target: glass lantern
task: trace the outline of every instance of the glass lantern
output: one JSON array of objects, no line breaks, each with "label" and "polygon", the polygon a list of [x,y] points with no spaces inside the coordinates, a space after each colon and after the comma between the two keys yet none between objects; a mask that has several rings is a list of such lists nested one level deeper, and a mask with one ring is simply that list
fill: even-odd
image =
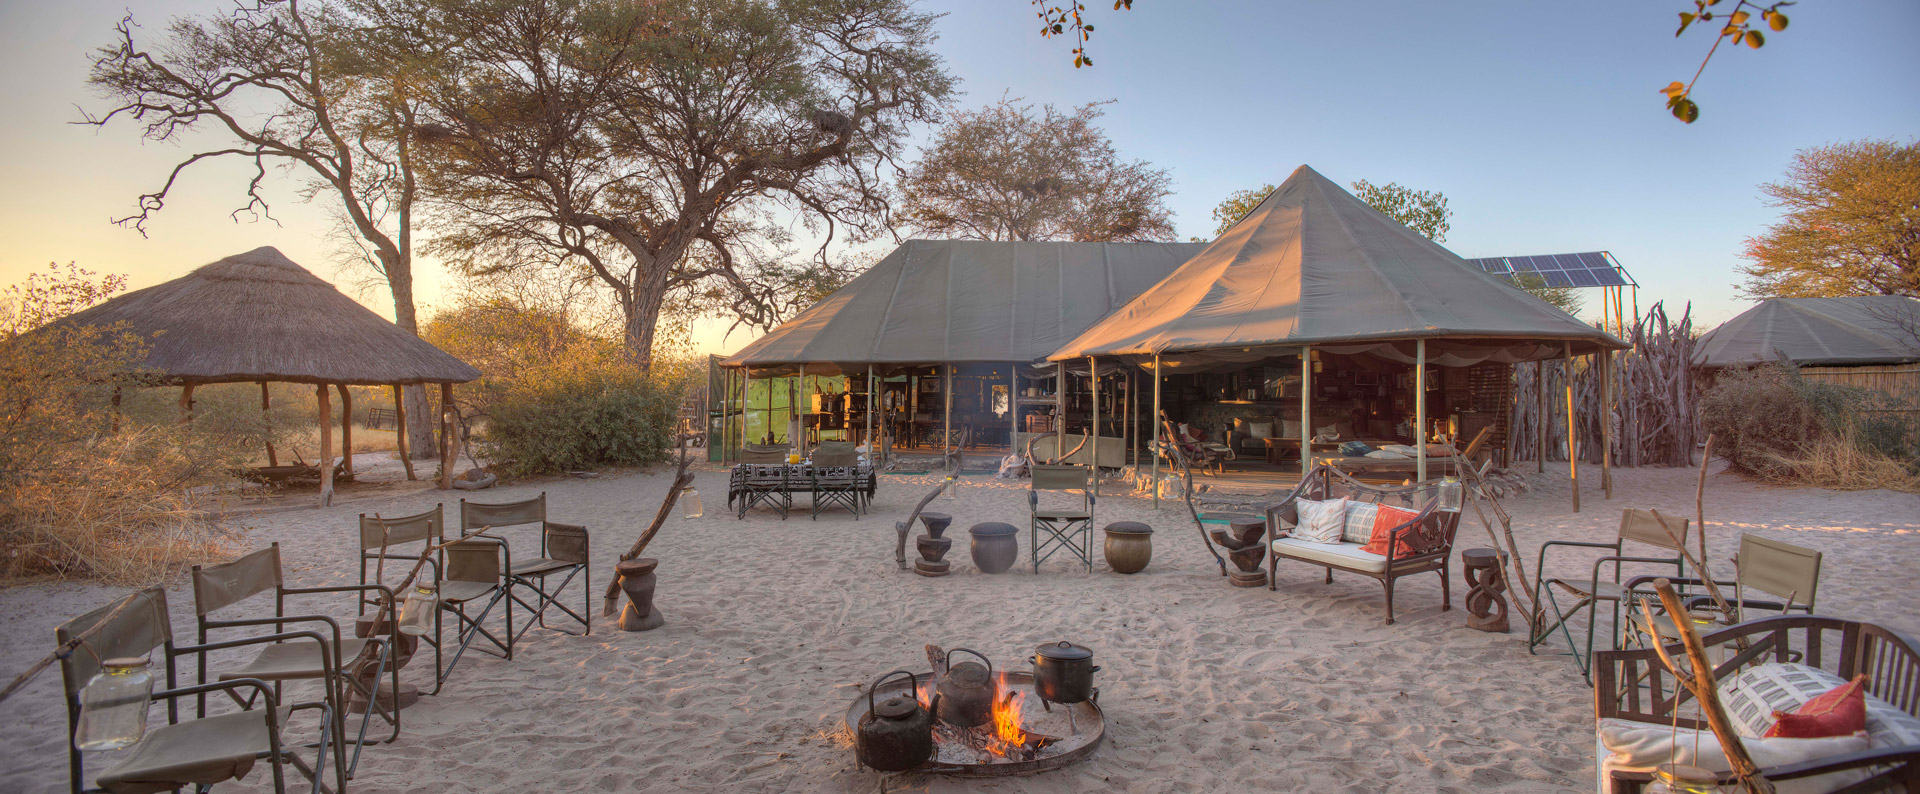
[{"label": "glass lantern", "polygon": [[942,484],[942,496],[947,499],[953,499],[957,498],[957,475],[950,473],[945,478]]},{"label": "glass lantern", "polygon": [[1168,499],[1181,498],[1182,492],[1182,482],[1179,476],[1170,473],[1163,475],[1161,482],[1161,497]]},{"label": "glass lantern", "polygon": [[1718,775],[1702,767],[1672,763],[1659,765],[1656,770],[1654,785],[1648,788],[1649,794],[1657,792],[1666,792],[1670,794],[1720,794],[1729,790],[1720,784]]},{"label": "glass lantern", "polygon": [[417,584],[407,595],[402,605],[397,629],[400,633],[416,636],[422,636],[432,629],[434,616],[438,603],[437,589],[431,584]]},{"label": "glass lantern", "polygon": [[1455,477],[1450,476],[1443,479],[1438,486],[1439,509],[1451,512],[1461,511],[1463,498],[1462,483]]},{"label": "glass lantern", "polygon": [[74,738],[75,748],[84,751],[119,749],[135,744],[144,734],[153,681],[146,658],[117,657],[104,660],[101,669],[80,692],[80,708]]},{"label": "glass lantern", "polygon": [[680,499],[683,509],[683,519],[697,519],[704,516],[704,507],[700,494],[696,488],[689,486],[683,492]]}]

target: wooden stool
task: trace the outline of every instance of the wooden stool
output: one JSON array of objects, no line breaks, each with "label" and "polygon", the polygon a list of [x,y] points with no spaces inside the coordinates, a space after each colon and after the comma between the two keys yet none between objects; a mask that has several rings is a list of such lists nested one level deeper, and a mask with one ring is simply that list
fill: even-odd
[{"label": "wooden stool", "polygon": [[1238,570],[1229,571],[1230,584],[1236,587],[1262,587],[1268,585],[1268,572],[1261,564],[1268,550],[1263,539],[1266,527],[1264,518],[1246,517],[1232,519],[1229,524],[1231,530],[1226,537],[1230,540],[1228,556]]},{"label": "wooden stool", "polygon": [[1467,626],[1477,630],[1503,633],[1509,631],[1508,606],[1505,594],[1507,587],[1504,577],[1504,565],[1508,554],[1489,548],[1474,548],[1462,551],[1463,574],[1469,588],[1466,598],[1466,607],[1469,614]]}]

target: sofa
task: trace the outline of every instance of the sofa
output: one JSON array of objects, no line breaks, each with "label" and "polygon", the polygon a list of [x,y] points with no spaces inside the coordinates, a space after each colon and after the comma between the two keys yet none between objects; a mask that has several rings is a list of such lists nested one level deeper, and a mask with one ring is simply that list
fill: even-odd
[{"label": "sofa", "polygon": [[[1724,709],[1756,764],[1781,794],[1811,794],[1838,791],[1920,791],[1920,643],[1874,624],[1815,615],[1784,615],[1754,620],[1707,634],[1701,639],[1716,667],[1716,689]],[[1681,704],[1675,717],[1675,684],[1653,648],[1601,651],[1595,654],[1597,787],[1601,794],[1638,794],[1652,782],[1654,768],[1670,760],[1724,773],[1729,768],[1717,741],[1690,702]],[[1816,696],[1852,680],[1857,675],[1866,675],[1866,731],[1862,734],[1821,739],[1762,738],[1777,711],[1791,712]],[[1683,665],[1685,657],[1676,649],[1669,652]]]},{"label": "sofa", "polygon": [[[1379,486],[1363,483],[1331,467],[1316,466],[1284,500],[1266,508],[1267,542],[1269,546],[1269,589],[1277,589],[1279,564],[1282,559],[1325,568],[1325,583],[1331,584],[1335,569],[1378,579],[1384,589],[1387,625],[1394,624],[1395,581],[1405,576],[1430,572],[1439,574],[1444,612],[1450,609],[1449,560],[1459,518],[1458,511],[1439,510],[1433,492],[1434,482],[1407,486]],[[1343,509],[1343,521],[1351,523],[1363,516],[1371,524],[1374,515],[1367,506],[1398,505],[1413,517],[1366,527],[1344,527],[1336,540],[1316,540],[1300,531],[1302,500],[1320,503],[1340,498],[1348,499],[1353,509]],[[1369,552],[1366,546],[1376,532],[1392,532],[1383,553]]]}]

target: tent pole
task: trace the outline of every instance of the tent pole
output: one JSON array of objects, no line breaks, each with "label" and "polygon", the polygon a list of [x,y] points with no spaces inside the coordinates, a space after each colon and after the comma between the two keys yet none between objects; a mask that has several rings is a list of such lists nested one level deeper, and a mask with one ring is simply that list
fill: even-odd
[{"label": "tent pole", "polygon": [[1091,459],[1090,471],[1092,475],[1094,495],[1099,496],[1099,453],[1100,411],[1099,376],[1097,370],[1097,360],[1089,355],[1091,402],[1091,425],[1090,429]]},{"label": "tent pole", "polygon": [[1414,381],[1416,414],[1416,425],[1415,444],[1417,452],[1416,457],[1416,482],[1424,482],[1428,480],[1427,455],[1426,451],[1427,441],[1426,371],[1426,339],[1416,339],[1416,369]]},{"label": "tent pole", "polygon": [[345,384],[336,384],[341,400],[342,422],[341,426],[342,436],[342,453],[344,472],[350,479],[354,474],[352,445],[351,420],[352,406],[350,392]]},{"label": "tent pole", "polygon": [[[790,392],[789,407],[789,446],[804,456],[807,446],[807,433],[805,425],[805,414],[811,406],[807,398],[804,363],[798,365],[796,381]],[[796,430],[799,437],[797,443],[793,438]]]},{"label": "tent pole", "polygon": [[459,442],[452,382],[441,383],[441,403],[444,445],[440,481],[441,490],[450,490],[453,486],[453,469],[458,452]]},{"label": "tent pole", "polygon": [[1065,441],[1066,431],[1068,377],[1064,360],[1057,364],[1056,413],[1053,429],[1055,433],[1056,443],[1055,463],[1066,465],[1065,454],[1067,450]]},{"label": "tent pole", "polygon": [[1612,483],[1611,479],[1612,457],[1611,452],[1613,415],[1612,350],[1603,348],[1598,357],[1600,368],[1601,404],[1601,434],[1603,451],[1602,462],[1602,487],[1604,499],[1611,499]]},{"label": "tent pole", "polygon": [[[261,381],[259,385],[261,394],[261,408],[263,415],[270,425],[271,421],[270,410],[271,405],[269,388],[267,381]],[[269,465],[277,467],[277,453],[270,439],[266,444],[266,448]],[[118,390],[115,394],[116,408],[118,404]],[[271,439],[270,432],[267,437]]]},{"label": "tent pole", "polygon": [[392,386],[395,403],[396,447],[408,480],[413,482],[416,478],[408,445],[407,432],[407,416],[404,404],[404,388],[399,383]]},{"label": "tent pole", "polygon": [[950,363],[945,366],[943,397],[943,465],[947,459],[946,455],[951,451],[952,446],[951,423],[954,366]]},{"label": "tent pole", "polygon": [[1579,489],[1577,471],[1577,456],[1576,419],[1574,411],[1574,382],[1573,362],[1570,342],[1563,342],[1563,354],[1567,416],[1567,446],[1572,506],[1574,512],[1579,512]]},{"label": "tent pole", "polygon": [[1150,445],[1151,479],[1149,485],[1153,495],[1153,505],[1156,511],[1159,507],[1159,495],[1160,491],[1158,474],[1159,464],[1160,437],[1163,423],[1161,400],[1161,376],[1160,355],[1156,353],[1153,359],[1153,395],[1151,424],[1152,428],[1152,441]]},{"label": "tent pole", "polygon": [[1019,388],[1018,363],[1011,363],[1010,368],[1008,413],[1010,426],[1009,443],[1009,456],[1019,454],[1017,439],[1019,429],[1018,394]]},{"label": "tent pole", "polygon": [[1127,442],[1124,448],[1129,452],[1131,465],[1137,470],[1138,458],[1138,403],[1136,399],[1135,379],[1133,370],[1130,366],[1126,372],[1126,409],[1129,415],[1127,427]]},{"label": "tent pole", "polygon": [[320,451],[321,487],[319,506],[324,508],[330,506],[334,490],[330,390],[326,384],[316,385],[317,415],[320,432]]},{"label": "tent pole", "polygon": [[1301,352],[1301,416],[1300,439],[1301,478],[1303,482],[1310,470],[1312,429],[1311,417],[1312,346],[1305,346]]},{"label": "tent pole", "polygon": [[874,439],[874,417],[878,404],[875,392],[873,365],[870,363],[867,368],[865,417],[866,425],[865,442],[868,448],[868,457],[870,462],[877,460],[877,446]]},{"label": "tent pole", "polygon": [[1549,421],[1545,376],[1547,372],[1544,359],[1536,362],[1536,394],[1537,402],[1536,421],[1536,463],[1537,473],[1544,473],[1544,465],[1547,446],[1547,425]]}]

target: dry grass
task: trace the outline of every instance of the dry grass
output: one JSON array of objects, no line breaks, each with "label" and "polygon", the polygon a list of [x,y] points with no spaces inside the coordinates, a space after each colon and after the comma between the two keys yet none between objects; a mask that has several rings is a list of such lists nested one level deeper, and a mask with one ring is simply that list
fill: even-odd
[{"label": "dry grass", "polygon": [[1869,450],[1849,433],[1845,436],[1828,436],[1812,443],[1803,456],[1790,458],[1775,456],[1779,474],[1771,479],[1788,484],[1846,490],[1886,489],[1920,494],[1920,474],[1916,474],[1907,462]]},{"label": "dry grass", "polygon": [[[300,459],[312,464],[319,459],[320,435],[318,428],[309,428],[303,431],[285,434],[276,449],[277,455],[282,464],[291,463],[297,452]],[[391,430],[372,430],[355,426],[353,430],[353,453],[358,454],[377,452],[398,452],[396,433]],[[333,429],[333,445],[336,458],[343,453],[342,440],[338,427]],[[266,465],[265,452],[261,449],[253,465]]]}]

